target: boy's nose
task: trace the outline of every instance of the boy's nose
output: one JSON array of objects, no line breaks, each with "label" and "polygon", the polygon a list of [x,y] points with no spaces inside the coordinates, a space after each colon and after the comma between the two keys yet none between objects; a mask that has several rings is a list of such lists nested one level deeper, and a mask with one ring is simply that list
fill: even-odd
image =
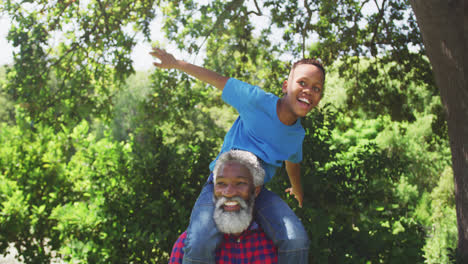
[{"label": "boy's nose", "polygon": [[304,87],[302,91],[303,93],[308,95],[312,95],[312,88],[310,87]]}]

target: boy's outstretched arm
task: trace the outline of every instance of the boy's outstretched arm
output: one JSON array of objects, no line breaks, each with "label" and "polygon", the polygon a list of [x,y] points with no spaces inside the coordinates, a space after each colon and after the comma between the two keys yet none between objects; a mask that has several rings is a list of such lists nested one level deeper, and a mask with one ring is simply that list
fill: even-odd
[{"label": "boy's outstretched arm", "polygon": [[154,57],[158,58],[160,61],[159,63],[155,62],[153,64],[157,67],[165,69],[177,69],[186,73],[194,77],[215,87],[220,90],[223,90],[224,87],[229,78],[221,75],[215,72],[199,66],[180,60],[175,59],[175,57],[171,54],[166,52],[165,50],[154,47],[150,54]]},{"label": "boy's outstretched arm", "polygon": [[304,193],[303,195],[303,190],[301,182],[300,165],[299,163],[293,163],[286,160],[285,163],[286,169],[291,185],[291,187],[286,189],[285,192],[289,192],[290,195],[294,195],[296,199],[297,199],[299,203],[299,207],[303,208],[302,207]]}]

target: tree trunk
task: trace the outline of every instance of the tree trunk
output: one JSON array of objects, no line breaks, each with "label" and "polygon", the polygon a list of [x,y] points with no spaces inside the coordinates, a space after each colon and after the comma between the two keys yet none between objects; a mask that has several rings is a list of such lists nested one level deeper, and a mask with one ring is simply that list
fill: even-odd
[{"label": "tree trunk", "polygon": [[414,12],[421,32],[425,49],[432,66],[436,81],[446,113],[454,173],[456,207],[458,228],[458,238],[457,255],[462,263],[468,263],[468,90],[465,76],[468,76],[467,69],[464,64],[467,60],[466,54],[468,50],[467,42],[468,32],[468,17],[464,12],[467,8],[467,1],[459,0],[410,0]]}]

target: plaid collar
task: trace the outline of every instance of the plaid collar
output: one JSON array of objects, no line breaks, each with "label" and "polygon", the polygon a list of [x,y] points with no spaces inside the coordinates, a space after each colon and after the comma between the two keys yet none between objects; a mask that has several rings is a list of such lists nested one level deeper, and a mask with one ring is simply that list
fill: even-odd
[{"label": "plaid collar", "polygon": [[[224,239],[216,250],[215,263],[220,264],[244,263],[255,264],[278,264],[277,253],[277,249],[273,243],[266,235],[258,224],[253,221],[248,228],[238,236],[224,234]],[[178,239],[174,245],[170,259],[169,264],[182,264],[182,260],[184,255],[183,249],[186,236],[186,232],[184,232]]]},{"label": "plaid collar", "polygon": [[239,236],[236,236],[232,234],[224,234],[224,238],[226,239],[233,240],[237,240],[249,235],[250,234],[253,232],[257,231],[259,229],[259,225],[254,221],[252,221],[248,228],[242,232]]}]

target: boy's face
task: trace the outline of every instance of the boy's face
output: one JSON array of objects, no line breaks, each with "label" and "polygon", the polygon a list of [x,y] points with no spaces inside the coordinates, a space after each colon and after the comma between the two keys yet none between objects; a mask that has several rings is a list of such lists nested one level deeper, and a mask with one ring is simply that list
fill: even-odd
[{"label": "boy's face", "polygon": [[299,64],[290,74],[288,80],[283,83],[282,91],[286,94],[284,97],[288,111],[297,118],[306,116],[321,100],[322,96],[324,77],[322,71],[317,66],[309,64]]}]

